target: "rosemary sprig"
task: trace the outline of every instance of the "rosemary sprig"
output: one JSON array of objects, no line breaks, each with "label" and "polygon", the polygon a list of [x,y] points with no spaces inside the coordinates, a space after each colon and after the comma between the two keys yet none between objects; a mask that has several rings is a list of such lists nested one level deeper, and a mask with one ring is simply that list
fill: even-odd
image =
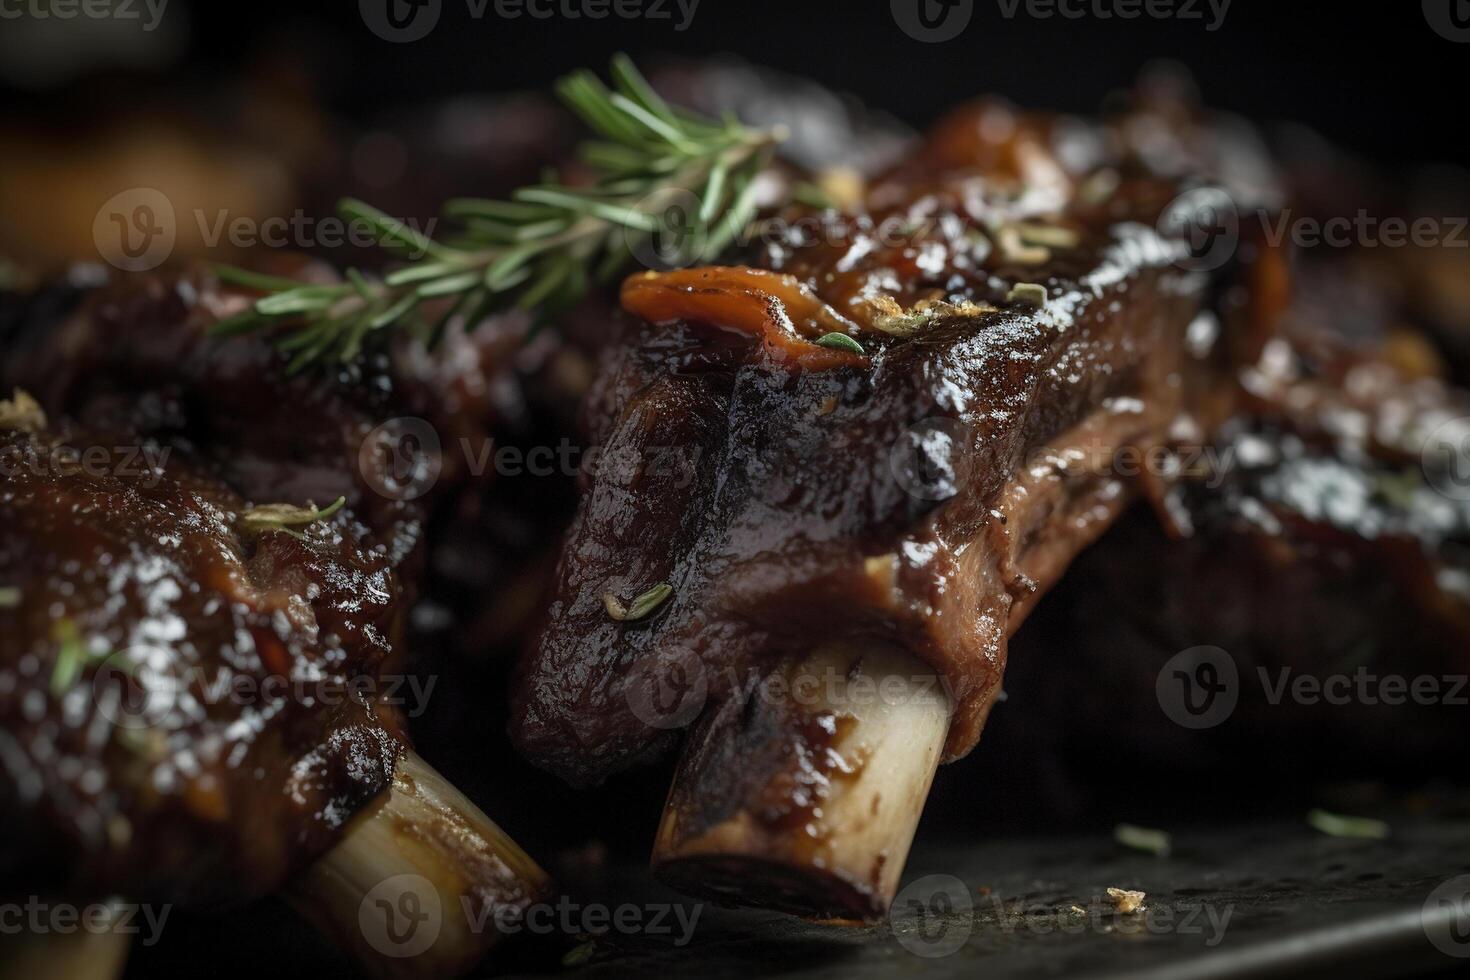
[{"label": "rosemary sprig", "polygon": [[[712,261],[749,223],[755,214],[754,187],[781,133],[748,129],[731,118],[717,123],[672,107],[656,94],[625,55],[617,55],[611,65],[611,89],[589,71],[576,72],[557,83],[557,95],[597,136],[581,145],[579,156],[596,176],[588,186],[570,186],[556,180],[516,190],[508,201],[459,199],[448,202],[443,213],[459,229],[451,241],[435,241],[369,205],[349,198],[338,206],[344,217],[370,225],[385,247],[405,257],[408,263],[377,280],[350,269],[345,283],[314,286],[222,266],[222,280],[266,293],[244,312],[214,325],[212,333],[231,336],[283,323],[275,337],[292,373],[323,359],[351,360],[387,329],[408,325],[432,346],[455,315],[470,323],[492,311],[513,306],[547,315],[574,305],[593,280],[607,281],[652,252],[670,267]],[[422,308],[434,301],[436,317],[429,323]],[[659,236],[670,231],[678,236],[671,249]]]}]

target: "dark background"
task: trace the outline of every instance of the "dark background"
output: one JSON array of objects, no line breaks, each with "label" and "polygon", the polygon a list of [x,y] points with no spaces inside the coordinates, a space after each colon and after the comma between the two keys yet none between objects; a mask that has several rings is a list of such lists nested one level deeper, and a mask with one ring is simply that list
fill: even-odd
[{"label": "dark background", "polygon": [[[888,0],[700,0],[688,30],[676,31],[677,6],[664,0],[671,20],[502,19],[489,7],[482,19],[471,18],[464,0],[445,0],[437,29],[414,43],[389,43],[368,30],[356,0],[330,2],[170,0],[158,33],[142,39],[135,25],[0,19],[0,119],[76,135],[84,145],[97,120],[186,105],[227,130],[242,106],[220,95],[288,65],[332,114],[361,122],[465,94],[544,88],[569,69],[605,67],[609,54],[624,49],[646,66],[663,59],[726,54],[817,80],[921,127],[954,104],[981,93],[998,92],[1028,106],[1092,113],[1108,92],[1127,86],[1153,59],[1173,59],[1191,70],[1207,104],[1263,121],[1301,121],[1392,171],[1437,161],[1470,166],[1465,114],[1470,48],[1433,31],[1418,0],[1366,3],[1295,0],[1234,0],[1219,30],[1206,29],[1212,15],[1205,0],[1185,0],[1204,16],[1196,20],[1031,17],[1023,6],[1008,19],[999,0],[973,0],[973,18],[958,38],[938,44],[914,40],[898,27]],[[471,700],[460,708],[472,721],[449,717],[439,746],[433,732],[420,733],[425,754],[488,807],[516,838],[551,862],[559,845],[579,841],[593,813],[599,838],[641,863],[668,777],[666,767],[628,775],[589,802],[518,765],[500,742],[500,722]],[[971,840],[981,822],[1031,828],[1076,816],[1060,810],[1038,816],[1035,801],[1056,798],[1019,782],[1014,760],[1024,739],[1001,728],[971,758],[940,775],[920,840],[963,829]],[[1235,807],[1304,811],[1284,790],[1240,795],[1216,777],[1160,787],[1173,801],[1104,805],[1093,827],[1143,813],[1160,824],[1203,806],[1212,791],[1234,796]],[[310,940],[284,911],[269,905],[246,913],[265,941],[222,965],[221,976],[258,972],[260,960],[288,948],[309,966],[334,963],[302,952]],[[135,975],[199,969],[201,950],[235,944],[237,922],[177,928],[178,945],[135,957]],[[91,215],[110,189],[84,198],[78,235],[89,246]],[[464,729],[479,726],[478,745],[464,748]],[[14,10],[19,0],[0,0],[0,10]]]},{"label": "dark background", "polygon": [[[688,30],[676,31],[677,8],[668,0],[666,20],[501,19],[490,5],[481,19],[471,17],[465,0],[444,0],[438,25],[424,40],[390,44],[367,31],[355,0],[317,5],[269,0],[247,4],[171,0],[164,16],[167,39],[148,39],[155,50],[130,54],[123,30],[103,44],[96,62],[145,62],[121,74],[163,83],[164,95],[180,96],[243,76],[266,59],[293,57],[309,65],[326,105],[351,117],[457,93],[542,86],[575,66],[602,67],[610,53],[623,48],[645,63],[664,55],[693,56],[727,52],[849,91],[918,125],[951,104],[981,92],[1002,92],[1027,105],[1082,111],[1096,110],[1102,94],[1131,82],[1142,65],[1155,58],[1178,59],[1195,73],[1207,103],[1261,120],[1289,119],[1310,123],[1335,140],[1385,163],[1470,162],[1462,123],[1470,44],[1453,43],[1432,30],[1418,0],[1374,3],[1313,2],[1309,0],[1234,0],[1216,32],[1206,0],[1184,0],[1205,15],[1197,20],[1031,18],[1023,5],[1012,19],[1003,15],[1001,0],[973,0],[973,18],[958,39],[936,44],[913,40],[898,28],[887,0],[701,0]],[[135,90],[97,82],[19,77],[64,73],[54,65],[35,73],[18,67],[16,54],[37,58],[36,41],[17,32],[14,20],[0,20],[0,97],[22,112],[61,122]]]}]

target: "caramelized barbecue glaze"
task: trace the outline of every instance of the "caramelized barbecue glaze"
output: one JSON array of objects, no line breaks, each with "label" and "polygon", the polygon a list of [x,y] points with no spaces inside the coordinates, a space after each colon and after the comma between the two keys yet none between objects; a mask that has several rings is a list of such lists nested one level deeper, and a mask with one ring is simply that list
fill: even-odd
[{"label": "caramelized barbecue glaze", "polygon": [[[717,701],[748,678],[834,637],[891,639],[943,672],[958,703],[947,753],[961,756],[974,745],[999,685],[1007,635],[1068,561],[1121,511],[1137,485],[1100,467],[1080,473],[1067,461],[1077,439],[1105,452],[1164,444],[1182,432],[1201,435],[1224,401],[1227,351],[1185,352],[1188,325],[1209,312],[1239,270],[1191,271],[1187,244],[1161,229],[1161,215],[1215,149],[1193,124],[1146,107],[1107,128],[1017,113],[986,102],[946,121],[913,157],[869,188],[858,214],[788,210],[738,266],[634,275],[623,288],[623,304],[634,319],[611,350],[585,410],[604,463],[586,477],[582,506],[564,548],[546,628],[524,664],[512,735],[533,760],[576,782],[595,782],[666,747],[673,733],[632,711],[639,682],[677,674]],[[605,612],[605,595],[627,602],[661,583],[672,585],[672,596],[641,622],[616,622]],[[815,343],[830,331],[858,340],[864,354]],[[1239,321],[1252,311],[1228,307],[1225,314]]]},{"label": "caramelized barbecue glaze", "polygon": [[[10,608],[0,609],[0,807],[10,830],[0,856],[4,880],[28,891],[204,903],[242,900],[266,892],[332,844],[350,817],[390,785],[402,741],[401,721],[380,681],[401,630],[420,519],[416,506],[374,493],[380,474],[359,466],[358,444],[386,410],[388,382],[367,377],[285,379],[269,346],[255,342],[214,343],[202,331],[219,311],[246,300],[220,291],[204,276],[95,291],[61,324],[51,314],[13,324],[6,380],[36,392],[50,418],[12,419],[0,436],[6,470],[0,488],[0,584],[19,593]],[[251,505],[328,503],[345,495],[347,507],[325,520],[263,530],[241,517]]]}]

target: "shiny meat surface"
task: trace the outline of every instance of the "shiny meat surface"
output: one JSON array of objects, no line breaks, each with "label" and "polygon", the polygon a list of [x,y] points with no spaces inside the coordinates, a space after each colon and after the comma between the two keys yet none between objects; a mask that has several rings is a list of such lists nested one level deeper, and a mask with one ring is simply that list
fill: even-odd
[{"label": "shiny meat surface", "polygon": [[59,427],[3,434],[7,474],[0,496],[0,578],[14,598],[0,613],[0,755],[8,842],[0,851],[5,882],[68,894],[121,894],[190,901],[237,900],[272,889],[304,859],[326,848],[351,814],[387,786],[400,745],[396,718],[375,704],[378,674],[395,631],[400,595],[391,560],[363,525],[344,514],[303,527],[254,529],[243,497],[183,453],[146,441],[139,448],[158,463],[123,472],[67,462],[95,449],[140,445],[137,437]]},{"label": "shiny meat surface", "polygon": [[[1195,771],[1232,787],[1236,778],[1302,790],[1329,778],[1373,778],[1408,783],[1439,776],[1466,732],[1464,676],[1470,668],[1470,496],[1460,424],[1470,415],[1470,394],[1449,384],[1426,338],[1406,328],[1395,294],[1357,276],[1358,264],[1337,258],[1298,263],[1293,302],[1259,360],[1241,367],[1242,411],[1224,425],[1201,463],[1168,496],[1167,512],[1182,535],[1170,536],[1154,514],[1136,510],[1082,557],[1039,610],[1040,631],[1022,635],[1006,685],[1009,700],[999,735],[1039,772],[1072,772],[1095,793],[1121,793],[1164,772]],[[1053,800],[1058,807],[1079,809],[1087,795],[1077,786]],[[1230,696],[1211,700],[1207,685],[1226,683]]]},{"label": "shiny meat surface", "polygon": [[[1190,271],[1186,243],[1161,229],[1160,215],[1185,184],[1130,148],[1129,130],[1019,115],[985,102],[948,120],[912,158],[868,188],[860,215],[785,213],[742,265],[634,275],[623,287],[623,306],[634,317],[590,393],[587,415],[603,464],[587,478],[582,505],[562,555],[547,627],[524,665],[512,733],[531,759],[576,782],[593,782],[662,750],[674,734],[636,709],[638,683],[676,674],[720,698],[733,685],[834,637],[891,639],[944,672],[959,703],[947,750],[956,757],[972,748],[999,686],[1007,636],[1037,595],[1116,514],[1134,488],[1109,472],[1056,480],[1070,446],[1100,440],[1101,459],[1128,447],[1152,447],[1199,428],[1189,406],[1209,393],[1216,366],[1185,352],[1184,335],[1236,270]],[[662,584],[668,595],[639,619],[618,615]],[[855,339],[861,347],[817,342],[831,332]]]},{"label": "shiny meat surface", "polygon": [[[402,694],[380,675],[399,669],[400,637],[416,579],[423,503],[397,491],[391,456],[362,448],[397,396],[382,369],[369,364],[336,378],[282,376],[276,354],[258,340],[215,342],[203,337],[204,326],[243,301],[196,274],[83,290],[68,309],[43,295],[6,319],[6,382],[34,392],[48,421],[14,420],[5,437],[6,474],[0,489],[0,585],[14,590],[0,642],[0,703],[6,814],[15,828],[0,859],[7,883],[25,889],[199,903],[237,901],[267,892],[334,842],[347,819],[389,785],[403,736],[395,708],[379,702]],[[345,505],[319,521],[297,511],[312,504],[325,509],[340,496]]]}]

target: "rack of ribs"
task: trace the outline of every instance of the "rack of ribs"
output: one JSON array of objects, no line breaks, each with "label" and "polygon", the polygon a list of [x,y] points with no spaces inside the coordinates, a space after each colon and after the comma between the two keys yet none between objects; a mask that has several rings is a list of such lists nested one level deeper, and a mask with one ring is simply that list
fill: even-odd
[{"label": "rack of ribs", "polygon": [[[0,614],[0,805],[11,831],[0,854],[6,886],[80,902],[110,898],[215,908],[280,891],[376,975],[457,974],[477,962],[499,934],[478,924],[523,908],[545,894],[545,875],[490,820],[411,751],[404,728],[401,637],[419,574],[424,501],[394,490],[390,456],[363,449],[398,397],[381,364],[360,366],[344,378],[285,377],[270,346],[260,341],[212,342],[204,327],[249,299],[195,276],[147,279],[103,289],[7,321],[5,381],[24,388],[1,406],[0,577],[8,599]],[[434,945],[408,960],[361,923],[369,892],[393,909],[438,900],[447,913]]]},{"label": "rack of ribs", "polygon": [[[1192,248],[1179,196],[1203,186],[1213,161],[1227,160],[1265,207],[1273,190],[1251,143],[1199,124],[1167,99],[1147,99],[1106,125],[1020,113],[985,101],[946,120],[907,158],[868,186],[850,213],[788,209],[767,222],[736,265],[634,274],[622,287],[623,322],[585,405],[590,441],[601,450],[562,552],[545,627],[521,667],[511,735],[530,759],[576,783],[594,783],[685,742],[652,857],[659,875],[690,893],[826,918],[874,918],[890,903],[937,763],[971,751],[1000,688],[1008,638],[1073,559],[1141,493],[1161,503],[1167,472],[1127,476],[1113,459],[1202,441],[1234,403],[1231,365],[1256,347],[1275,308],[1279,257],[1246,238],[1227,263]],[[1190,336],[1225,325],[1233,342],[1197,356]]]}]

